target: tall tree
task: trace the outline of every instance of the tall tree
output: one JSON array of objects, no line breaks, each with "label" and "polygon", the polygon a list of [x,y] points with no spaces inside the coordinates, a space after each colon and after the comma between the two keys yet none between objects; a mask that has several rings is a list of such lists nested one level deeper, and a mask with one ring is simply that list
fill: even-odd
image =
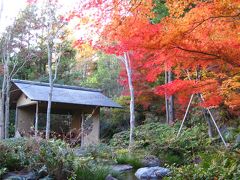
[{"label": "tall tree", "polygon": [[[46,0],[43,5],[42,12],[42,19],[41,17],[42,28],[45,29],[45,41],[47,48],[48,70],[49,90],[48,101],[47,110],[46,131],[46,139],[49,139],[50,135],[51,112],[51,108],[53,92],[53,87],[55,82],[57,78],[58,68],[61,58],[62,50],[61,46],[62,40],[64,36],[64,31],[65,23],[59,14],[56,13],[58,8],[59,8],[59,4],[56,2],[48,0]],[[55,64],[55,68],[53,71],[53,62]],[[53,57],[55,54],[55,58]]]},{"label": "tall tree", "polygon": [[131,150],[134,144],[134,138],[135,120],[135,106],[134,93],[134,89],[132,81],[132,71],[130,57],[129,53],[125,52],[123,56],[121,59],[124,64],[127,74],[128,80],[128,84],[130,95],[130,127],[129,144],[129,150]]}]

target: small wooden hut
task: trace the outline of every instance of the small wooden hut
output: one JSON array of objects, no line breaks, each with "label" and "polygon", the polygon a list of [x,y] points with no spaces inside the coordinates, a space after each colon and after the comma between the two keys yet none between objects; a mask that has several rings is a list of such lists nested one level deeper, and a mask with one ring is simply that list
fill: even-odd
[{"label": "small wooden hut", "polygon": [[[84,134],[81,143],[82,146],[86,146],[90,144],[95,144],[99,142],[100,122],[99,118],[100,108],[102,107],[117,108],[121,108],[121,106],[102,94],[102,91],[97,89],[84,88],[76,86],[72,86],[55,84],[53,90],[51,114],[71,114],[72,116],[71,128],[81,129],[82,131],[84,121],[83,114],[91,114],[90,118],[91,124],[91,132]],[[16,114],[15,121],[16,131],[20,132],[25,131],[29,131],[31,127],[35,127],[36,116],[38,116],[38,113],[46,113],[47,109],[47,104],[50,88],[48,83],[36,82],[32,81],[20,80],[12,80],[10,100],[11,108],[16,108]]]}]

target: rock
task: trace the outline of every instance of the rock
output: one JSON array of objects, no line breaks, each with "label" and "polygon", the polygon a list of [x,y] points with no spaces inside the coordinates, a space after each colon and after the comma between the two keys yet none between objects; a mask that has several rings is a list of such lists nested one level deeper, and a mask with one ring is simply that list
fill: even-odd
[{"label": "rock", "polygon": [[38,172],[38,176],[39,178],[43,178],[47,176],[48,174],[47,167],[44,165]]},{"label": "rock", "polygon": [[156,156],[150,155],[149,156],[145,156],[143,160],[141,161],[144,167],[153,167],[160,166],[160,161]]},{"label": "rock", "polygon": [[20,131],[16,131],[15,136],[15,138],[21,138],[22,137],[20,133],[18,132]]},{"label": "rock", "polygon": [[240,133],[238,136],[237,134],[236,143],[236,144],[240,144]]},{"label": "rock", "polygon": [[112,165],[111,168],[113,171],[118,172],[123,172],[128,171],[134,168],[130,165]]},{"label": "rock", "polygon": [[105,179],[106,180],[116,180],[118,179],[114,178],[110,173]]},{"label": "rock", "polygon": [[55,180],[49,176],[47,176],[43,178],[38,179],[41,180]]},{"label": "rock", "polygon": [[10,172],[5,175],[4,174],[3,180],[36,180],[37,178],[36,173],[31,171],[32,172],[25,172],[21,171],[19,172]]},{"label": "rock", "polygon": [[161,178],[170,174],[170,170],[167,168],[165,168],[157,166],[155,167],[146,167],[138,169],[136,173],[135,172],[135,176],[140,180],[144,180],[145,179],[149,180],[153,179],[157,179]]},{"label": "rock", "polygon": [[83,155],[87,154],[87,150],[84,148],[78,148],[74,150],[74,154],[77,156],[85,156]]}]

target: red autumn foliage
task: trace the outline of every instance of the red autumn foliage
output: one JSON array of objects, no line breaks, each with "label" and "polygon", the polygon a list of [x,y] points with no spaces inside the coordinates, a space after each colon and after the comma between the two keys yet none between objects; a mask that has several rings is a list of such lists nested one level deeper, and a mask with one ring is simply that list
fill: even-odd
[{"label": "red autumn foliage", "polygon": [[[239,0],[220,1],[180,0],[167,0],[166,4],[169,10],[170,15],[162,19],[160,23],[154,25],[148,20],[155,15],[152,12],[154,5],[151,0],[138,1],[104,0],[100,1],[94,0],[89,0],[84,5],[85,10],[92,10],[90,25],[100,36],[94,47],[108,53],[119,55],[127,51],[132,53],[131,61],[133,70],[136,93],[139,97],[143,94],[154,97],[154,92],[158,95],[176,95],[179,103],[186,104],[187,100],[192,93],[202,93],[205,100],[201,105],[205,107],[213,107],[217,106],[223,102],[230,107],[235,108],[240,106],[239,84],[240,56],[240,40],[239,36],[240,28],[239,24],[240,22]],[[167,69],[172,69],[175,75],[175,80],[169,84],[163,85],[158,84],[159,76]],[[201,74],[201,78],[196,78],[196,70]],[[83,18],[84,14],[79,12],[79,17]],[[234,88],[229,87],[230,83]],[[87,36],[85,40],[90,40]],[[125,85],[127,81],[122,81]]]}]

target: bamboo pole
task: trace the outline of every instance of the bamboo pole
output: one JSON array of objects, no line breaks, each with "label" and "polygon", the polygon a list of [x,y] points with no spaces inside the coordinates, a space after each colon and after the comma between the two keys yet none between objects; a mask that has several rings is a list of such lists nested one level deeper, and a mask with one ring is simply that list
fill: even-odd
[{"label": "bamboo pole", "polygon": [[181,131],[186,118],[189,111],[190,106],[193,98],[194,94],[192,94],[187,107],[184,117],[181,124],[180,128],[178,132],[177,137],[179,137]]}]

